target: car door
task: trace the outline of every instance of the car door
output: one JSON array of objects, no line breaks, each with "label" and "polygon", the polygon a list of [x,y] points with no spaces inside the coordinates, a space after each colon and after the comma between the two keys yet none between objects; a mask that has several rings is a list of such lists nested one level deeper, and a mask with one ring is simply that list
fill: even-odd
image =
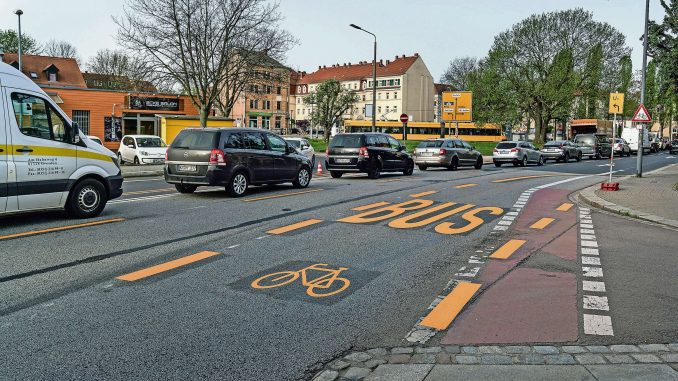
[{"label": "car door", "polygon": [[383,169],[388,170],[393,169],[394,167],[395,156],[393,150],[391,149],[386,135],[378,134],[376,137],[377,145],[379,154],[383,161]]},{"label": "car door", "polygon": [[75,172],[77,165],[77,146],[71,142],[70,131],[70,126],[61,113],[47,100],[42,95],[23,90],[19,92],[11,92],[11,100],[15,118],[9,118],[14,162],[16,169],[16,190],[18,197],[18,210],[26,210],[59,207],[65,202],[70,183],[69,177]]},{"label": "car door", "polygon": [[473,152],[473,148],[470,144],[465,141],[461,140],[462,144],[464,148],[464,154],[465,164],[474,164],[476,159],[474,154]]},{"label": "car door", "polygon": [[297,161],[293,154],[289,153],[287,143],[281,138],[272,134],[266,134],[267,140],[267,148],[272,154],[274,162],[274,178],[277,180],[290,180],[294,178],[296,174],[296,165]]},{"label": "car door", "polygon": [[249,179],[253,182],[262,182],[274,180],[274,161],[271,151],[267,150],[265,138],[262,133],[254,131],[243,132],[243,138],[245,146],[247,150],[248,161],[247,165],[253,178]]},{"label": "car door", "polygon": [[407,159],[407,155],[404,149],[402,149],[400,143],[394,138],[390,136],[386,136],[389,144],[390,153],[393,157],[392,163],[392,167],[399,169],[404,169],[406,165]]}]

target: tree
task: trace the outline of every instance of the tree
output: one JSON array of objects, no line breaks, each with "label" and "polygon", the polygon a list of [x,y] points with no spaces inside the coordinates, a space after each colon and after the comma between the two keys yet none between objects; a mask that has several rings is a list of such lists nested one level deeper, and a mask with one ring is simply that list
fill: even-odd
[{"label": "tree", "polygon": [[113,76],[125,76],[135,80],[143,80],[147,78],[151,70],[140,58],[131,56],[120,50],[102,49],[97,51],[95,55],[89,59],[87,66],[87,70],[94,73]]},{"label": "tree", "polygon": [[330,134],[332,126],[337,126],[342,122],[342,117],[359,99],[358,95],[353,90],[342,88],[340,82],[334,79],[330,79],[323,82],[317,86],[316,92],[311,94],[304,99],[304,103],[313,104],[314,108],[311,114],[312,124],[324,127],[324,137],[326,141],[329,141]]},{"label": "tree", "polygon": [[473,57],[462,57],[460,58],[456,58],[449,62],[449,66],[440,78],[441,83],[448,84],[459,90],[468,90],[468,78],[469,74],[478,68],[479,62],[477,58]]},{"label": "tree", "polygon": [[[18,35],[16,31],[11,29],[0,30],[0,48],[6,53],[18,53]],[[37,41],[27,33],[22,33],[22,54],[40,54],[42,50],[40,45]]]},{"label": "tree", "polygon": [[48,56],[68,58],[73,58],[79,61],[79,56],[77,50],[74,46],[69,43],[65,41],[58,41],[53,39],[46,43],[43,49],[43,54]]},{"label": "tree", "polygon": [[[535,14],[515,25],[511,29],[496,36],[489,57],[500,76],[509,83],[518,105],[528,110],[536,122],[535,141],[538,145],[545,140],[548,124],[559,115],[564,116],[564,110],[573,100],[577,89],[581,89],[585,83],[597,83],[599,88],[610,82],[610,78],[615,75],[619,57],[630,55],[630,50],[625,44],[625,36],[608,24],[593,21],[592,14],[581,9]],[[594,82],[594,73],[586,69],[591,54],[598,45],[602,51],[602,68],[599,80]]]},{"label": "tree", "polygon": [[114,19],[119,28],[118,37],[120,44],[145,62],[159,77],[174,80],[190,98],[199,111],[202,126],[206,125],[207,118],[215,105],[222,99],[223,111],[228,113],[255,76],[256,58],[264,55],[278,59],[282,57],[294,40],[288,33],[280,28],[281,17],[277,4],[271,4],[265,0],[127,0],[123,16]]}]

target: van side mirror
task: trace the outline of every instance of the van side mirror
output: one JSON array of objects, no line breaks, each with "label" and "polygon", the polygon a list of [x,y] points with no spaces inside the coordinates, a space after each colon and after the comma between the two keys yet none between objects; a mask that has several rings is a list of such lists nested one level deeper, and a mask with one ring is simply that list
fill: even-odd
[{"label": "van side mirror", "polygon": [[79,132],[79,128],[77,122],[72,122],[71,126],[71,130],[70,134],[72,142],[77,144],[78,143],[80,142]]}]

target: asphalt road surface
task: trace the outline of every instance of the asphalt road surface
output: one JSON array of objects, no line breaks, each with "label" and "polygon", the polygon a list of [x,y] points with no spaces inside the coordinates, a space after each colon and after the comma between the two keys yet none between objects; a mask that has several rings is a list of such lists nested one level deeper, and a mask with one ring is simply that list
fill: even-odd
[{"label": "asphalt road surface", "polygon": [[[604,160],[542,166],[416,171],[413,176],[387,175],[376,181],[363,175],[315,178],[308,189],[298,190],[286,185],[254,188],[244,199],[229,198],[223,188],[205,188],[192,195],[181,195],[159,178],[141,178],[124,182],[125,196],[110,203],[101,216],[93,220],[70,220],[62,213],[44,213],[0,218],[0,352],[3,358],[0,379],[175,379],[284,380],[309,379],[324,363],[349,350],[402,345],[430,310],[432,300],[454,287],[456,279],[475,279],[483,285],[456,319],[426,339],[431,343],[534,342],[583,343],[675,342],[678,338],[678,325],[671,315],[677,309],[675,274],[675,231],[574,206],[559,212],[572,192],[600,181],[609,168]],[[586,299],[580,249],[587,236],[597,236],[597,262],[605,270],[605,306],[600,298]],[[526,242],[502,263],[488,260],[490,253],[514,238]],[[590,334],[590,314],[609,316],[614,334]],[[644,157],[646,172],[676,162],[677,158],[663,153]],[[549,300],[557,313],[546,313],[531,321],[519,321],[521,310],[537,309]],[[615,175],[631,175],[635,168],[635,157],[615,159]],[[490,302],[523,295],[517,308]],[[489,316],[516,317],[500,324]],[[593,314],[590,307],[603,309]]]}]

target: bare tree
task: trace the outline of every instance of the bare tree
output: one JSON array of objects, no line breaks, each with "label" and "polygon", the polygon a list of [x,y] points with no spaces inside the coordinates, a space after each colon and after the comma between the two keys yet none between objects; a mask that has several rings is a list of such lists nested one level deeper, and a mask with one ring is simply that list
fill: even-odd
[{"label": "bare tree", "polygon": [[77,61],[81,60],[80,59],[77,50],[73,45],[68,42],[64,41],[59,41],[52,39],[45,44],[43,50],[43,54],[54,57],[73,58]]},{"label": "bare tree", "polygon": [[140,59],[128,55],[124,52],[119,50],[101,49],[94,56],[90,58],[87,64],[87,70],[99,74],[114,76],[125,76],[135,80],[142,80],[147,79],[150,70],[146,64]]},{"label": "bare tree", "polygon": [[274,58],[281,58],[294,40],[287,32],[278,28],[282,17],[278,11],[278,4],[262,0],[127,0],[123,16],[113,19],[119,27],[118,38],[121,45],[138,55],[161,77],[170,78],[177,82],[199,110],[201,123],[205,127],[209,112],[221,101],[222,112],[229,113],[241,93],[255,76],[254,70],[257,59],[261,54]]},{"label": "bare tree", "polygon": [[468,90],[469,74],[475,70],[478,69],[479,63],[478,59],[474,57],[462,57],[451,60],[448,67],[441,77],[440,81],[445,84],[449,84],[458,90]]}]

